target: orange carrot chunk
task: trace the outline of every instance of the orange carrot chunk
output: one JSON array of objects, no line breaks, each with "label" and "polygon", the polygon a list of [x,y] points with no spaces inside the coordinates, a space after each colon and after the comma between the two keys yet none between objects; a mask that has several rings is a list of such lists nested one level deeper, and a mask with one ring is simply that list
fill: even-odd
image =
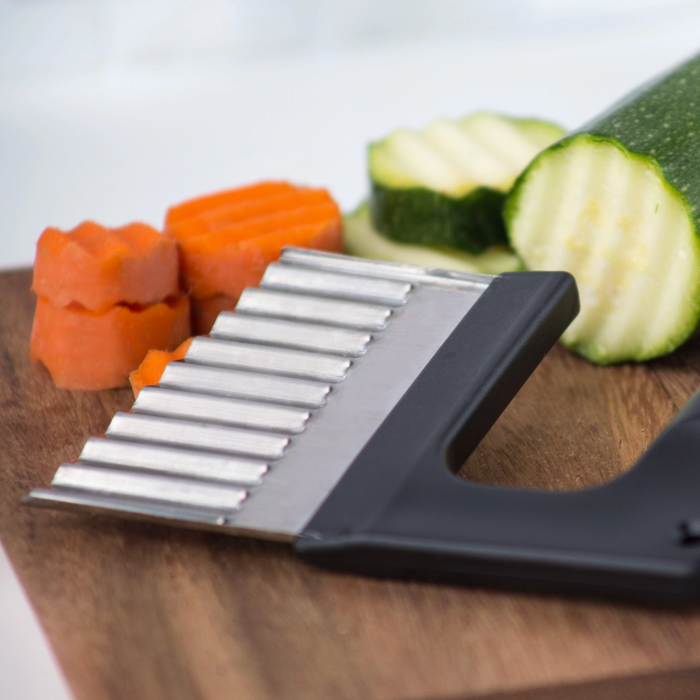
[{"label": "orange carrot chunk", "polygon": [[172,361],[184,359],[193,339],[191,336],[186,340],[172,352],[161,350],[149,350],[145,358],[138,368],[130,373],[129,379],[135,398],[139,393],[144,386],[156,385],[159,381],[168,363]]},{"label": "orange carrot chunk", "polygon": [[197,199],[171,208],[166,217],[166,229],[179,243],[181,284],[192,296],[192,319],[196,334],[208,333],[219,311],[233,309],[244,287],[258,285],[268,264],[277,260],[283,247],[289,245],[342,252],[342,220],[338,206],[326,190],[292,186],[286,183],[266,182]]},{"label": "orange carrot chunk", "polygon": [[238,202],[206,211],[197,216],[177,222],[171,225],[168,230],[170,234],[180,241],[237,224],[245,221],[278,213],[300,209],[319,204],[335,204],[326,189],[304,189],[279,195],[246,201]]},{"label": "orange carrot chunk", "polygon": [[320,247],[325,250],[342,251],[342,232],[340,214],[336,204],[332,203],[276,213],[254,219],[182,241],[180,245],[180,261],[183,284],[197,300],[218,294],[225,294],[236,299],[246,286],[257,286],[266,266],[279,258],[281,248],[287,245],[306,247]]},{"label": "orange carrot chunk", "polygon": [[204,212],[223,206],[245,201],[249,201],[291,192],[297,189],[291,184],[283,182],[263,182],[253,185],[224,191],[186,201],[169,209],[166,214],[165,226],[166,230],[175,223],[198,215]]},{"label": "orange carrot chunk", "polygon": [[338,221],[331,221],[274,231],[264,235],[242,240],[214,250],[197,252],[182,256],[181,265],[184,283],[190,291],[194,300],[201,300],[219,294],[227,295],[236,301],[246,287],[259,285],[267,265],[277,260],[283,247],[288,245],[292,246],[314,248],[331,252],[338,252],[342,250],[342,229]]},{"label": "orange carrot chunk", "polygon": [[337,224],[340,220],[340,211],[335,203],[326,203],[287,211],[274,212],[267,215],[240,222],[196,236],[183,240],[179,242],[181,256],[202,253],[209,255],[214,254],[224,247],[241,241],[248,240],[271,233],[308,225],[318,225],[325,226],[332,222]]},{"label": "orange carrot chunk", "polygon": [[190,312],[188,297],[169,297],[163,302],[146,306],[118,304],[101,311],[92,311],[74,303],[66,307],[57,306],[43,296],[38,298],[30,344],[30,356],[33,361],[39,360],[45,365],[57,386],[68,389],[95,390],[124,386],[128,383],[129,373],[137,368],[149,350],[154,348],[173,350],[190,335]]},{"label": "orange carrot chunk", "polygon": [[136,223],[111,230],[88,220],[67,233],[55,228],[47,228],[38,240],[32,288],[40,296],[50,300],[55,306],[64,307],[73,302],[92,310],[104,310],[114,304],[123,302],[149,304],[178,293],[178,258],[176,242],[170,236],[165,236],[145,224]]}]

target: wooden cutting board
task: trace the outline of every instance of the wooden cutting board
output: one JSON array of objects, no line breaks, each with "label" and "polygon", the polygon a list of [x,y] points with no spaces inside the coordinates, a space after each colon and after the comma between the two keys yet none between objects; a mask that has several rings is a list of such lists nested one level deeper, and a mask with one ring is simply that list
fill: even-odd
[{"label": "wooden cutting board", "polygon": [[[31,509],[18,502],[34,486],[47,485],[60,462],[77,458],[86,437],[103,432],[115,411],[129,408],[133,399],[128,389],[92,393],[57,390],[43,367],[30,365],[28,345],[34,303],[28,270],[0,274],[0,536],[30,596],[78,700],[284,699],[387,700],[426,698],[483,698],[547,700],[602,698],[675,700],[700,697],[700,610],[680,611],[408,582],[389,582],[316,570],[296,560],[288,546],[99,517]],[[473,480],[553,489],[576,488],[604,481],[630,467],[700,383],[700,342],[695,342],[668,358],[641,366],[596,368],[558,347],[551,352],[465,466],[462,475]]]}]

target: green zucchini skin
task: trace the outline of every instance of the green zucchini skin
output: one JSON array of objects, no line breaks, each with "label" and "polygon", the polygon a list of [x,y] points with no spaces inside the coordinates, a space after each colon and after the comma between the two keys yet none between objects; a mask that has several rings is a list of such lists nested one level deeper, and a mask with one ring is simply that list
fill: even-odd
[{"label": "green zucchini skin", "polygon": [[[592,145],[608,144],[622,152],[629,161],[656,174],[671,198],[675,199],[685,211],[695,238],[688,250],[700,261],[700,54],[645,84],[620,100],[604,113],[538,155],[516,180],[504,207],[504,215],[510,243],[529,268],[528,257],[519,245],[514,233],[531,178],[555,152],[580,146],[586,141]],[[696,279],[689,282],[682,300],[684,307],[684,320],[669,334],[633,351],[618,352],[615,348],[603,347],[593,339],[562,340],[564,344],[594,363],[603,365],[646,361],[671,352],[697,334],[700,322],[700,267]]]},{"label": "green zucchini skin", "polygon": [[376,229],[397,242],[431,246],[444,246],[464,251],[472,255],[478,255],[494,245],[508,245],[502,211],[505,201],[505,194],[489,187],[479,187],[457,199],[426,188],[413,188],[403,189],[389,188],[372,180],[369,204],[372,221]]},{"label": "green zucchini skin", "polygon": [[631,152],[649,156],[658,164],[666,180],[686,198],[697,225],[700,202],[700,53],[681,66],[643,86],[613,106],[609,111],[577,131],[591,135],[616,140]]}]

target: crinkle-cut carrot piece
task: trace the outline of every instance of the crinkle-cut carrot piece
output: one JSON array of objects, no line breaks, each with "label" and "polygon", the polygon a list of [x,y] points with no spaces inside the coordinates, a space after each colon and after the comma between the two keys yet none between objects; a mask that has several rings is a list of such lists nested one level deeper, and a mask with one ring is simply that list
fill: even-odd
[{"label": "crinkle-cut carrot piece", "polygon": [[200,252],[183,256],[181,260],[181,268],[184,282],[195,299],[200,300],[219,294],[225,294],[237,301],[244,288],[258,285],[268,264],[277,260],[284,246],[292,246],[312,248],[334,252],[343,252],[342,225],[339,218],[317,224],[302,226],[274,231],[265,235],[239,241],[215,251]]},{"label": "crinkle-cut carrot piece", "polygon": [[189,200],[169,208],[166,214],[165,225],[166,231],[174,224],[185,219],[192,218],[206,211],[235,203],[279,195],[288,192],[295,192],[298,188],[286,182],[262,182],[252,185],[223,191]]},{"label": "crinkle-cut carrot piece", "polygon": [[30,344],[30,356],[33,361],[39,360],[46,366],[57,386],[68,389],[95,390],[124,386],[128,383],[129,373],[137,368],[149,350],[154,348],[168,350],[174,349],[190,335],[190,311],[188,297],[169,297],[165,302],[145,306],[120,304],[99,312],[83,308],[76,304],[65,307],[55,306],[47,298],[39,297],[35,314]]},{"label": "crinkle-cut carrot piece", "polygon": [[192,342],[193,338],[191,337],[186,340],[172,352],[154,349],[149,350],[147,354],[138,368],[130,373],[129,379],[135,398],[139,393],[144,386],[156,385],[159,382],[165,368],[169,362],[183,359]]},{"label": "crinkle-cut carrot piece", "polygon": [[196,254],[212,255],[227,246],[243,241],[263,236],[277,231],[312,225],[324,225],[332,221],[340,221],[340,211],[335,203],[326,203],[308,207],[280,212],[238,223],[228,227],[190,238],[180,242],[181,261],[191,255]]},{"label": "crinkle-cut carrot piece", "polygon": [[196,335],[204,335],[210,332],[219,314],[224,311],[233,311],[239,298],[223,294],[219,294],[203,299],[197,299],[193,297],[191,300],[191,314],[192,332]]},{"label": "crinkle-cut carrot piece", "polygon": [[175,240],[144,224],[136,223],[112,229],[88,221],[67,232],[48,227],[39,238],[34,268],[33,289],[38,295],[49,299],[59,308],[74,302],[93,310],[102,310],[114,304],[123,302],[149,304],[178,293],[178,254]]},{"label": "crinkle-cut carrot piece", "polygon": [[303,208],[319,204],[328,203],[335,204],[327,190],[321,189],[302,188],[302,189],[284,194],[231,204],[202,212],[198,216],[183,220],[173,224],[168,228],[169,233],[180,241],[249,220],[269,215]]},{"label": "crinkle-cut carrot piece", "polygon": [[179,242],[181,279],[192,298],[192,319],[196,334],[208,333],[215,319],[222,310],[233,310],[244,287],[258,285],[268,264],[278,259],[282,248],[287,245],[317,248],[342,253],[342,221],[339,208],[328,192],[321,188],[296,187],[288,184],[267,182],[190,201],[171,209],[166,218],[166,228]]}]

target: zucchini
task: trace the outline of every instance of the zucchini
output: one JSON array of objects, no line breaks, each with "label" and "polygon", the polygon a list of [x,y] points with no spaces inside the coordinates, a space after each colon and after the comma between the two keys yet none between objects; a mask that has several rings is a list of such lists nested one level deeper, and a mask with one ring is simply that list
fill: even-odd
[{"label": "zucchini", "polygon": [[371,185],[370,212],[375,229],[395,241],[430,246],[445,246],[477,255],[494,245],[506,245],[507,239],[502,214],[505,195],[518,175],[537,153],[565,134],[559,126],[533,119],[515,119],[481,111],[461,120],[437,119],[419,132],[400,128],[381,141],[369,145],[369,169]]},{"label": "zucchini", "polygon": [[510,249],[504,246],[494,246],[476,257],[459,251],[398,243],[387,238],[377,232],[372,226],[367,205],[363,203],[358,209],[344,217],[344,240],[346,253],[356,256],[398,262],[409,263],[462,271],[489,274],[521,270],[521,262]]},{"label": "zucchini", "polygon": [[508,198],[504,213],[511,242],[527,268],[537,270],[567,270],[575,276],[580,292],[581,312],[562,337],[563,343],[598,365],[647,360],[672,352],[694,333],[700,319],[700,243],[699,239],[700,191],[700,55],[628,96],[603,115],[540,154],[521,175]]}]

